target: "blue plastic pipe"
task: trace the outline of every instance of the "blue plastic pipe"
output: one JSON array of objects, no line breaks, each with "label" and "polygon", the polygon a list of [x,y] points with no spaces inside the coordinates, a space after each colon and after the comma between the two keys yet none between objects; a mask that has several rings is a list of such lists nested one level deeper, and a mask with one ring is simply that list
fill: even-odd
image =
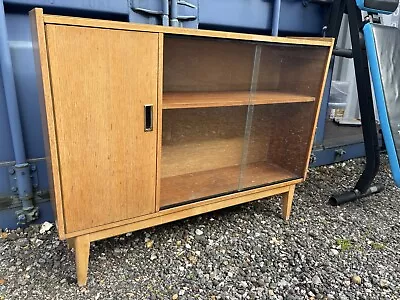
[{"label": "blue plastic pipe", "polygon": [[279,28],[280,15],[281,5],[281,0],[275,0],[274,3],[273,7],[272,26],[272,35],[274,36],[278,36]]},{"label": "blue plastic pipe", "polygon": [[3,0],[0,0],[0,63],[4,89],[10,129],[16,164],[22,164],[26,163],[26,157],[23,139],[22,130],[19,111],[15,86],[12,63],[8,41],[8,35],[6,25],[5,14]]}]

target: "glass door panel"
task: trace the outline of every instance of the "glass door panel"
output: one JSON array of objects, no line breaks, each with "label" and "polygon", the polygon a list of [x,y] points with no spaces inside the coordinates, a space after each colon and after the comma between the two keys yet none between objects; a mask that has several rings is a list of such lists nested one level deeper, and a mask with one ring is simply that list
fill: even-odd
[{"label": "glass door panel", "polygon": [[162,125],[162,144],[160,206],[164,208],[237,191],[239,187],[247,113],[254,64],[255,44],[239,41],[205,38],[185,38],[181,36],[165,35],[164,42],[164,73]]},{"label": "glass door panel", "polygon": [[324,48],[294,45],[260,43],[257,47],[254,70],[259,70],[253,77],[246,127],[246,132],[240,180],[240,189],[246,189],[303,177],[306,167],[307,155],[309,155],[309,143],[313,128],[322,78],[329,49]]}]

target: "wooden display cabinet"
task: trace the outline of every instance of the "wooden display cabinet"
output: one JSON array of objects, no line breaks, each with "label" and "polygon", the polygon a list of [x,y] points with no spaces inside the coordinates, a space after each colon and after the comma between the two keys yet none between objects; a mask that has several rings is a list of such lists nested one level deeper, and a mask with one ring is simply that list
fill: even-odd
[{"label": "wooden display cabinet", "polygon": [[44,15],[41,9],[31,10],[32,29],[39,88],[41,94],[42,116],[54,208],[59,236],[75,248],[78,285],[86,285],[90,242],[274,195],[282,194],[283,219],[289,218],[295,185],[305,179],[322,95],[333,45],[333,39],[295,39],[222,32],[153,26],[58,16]]}]

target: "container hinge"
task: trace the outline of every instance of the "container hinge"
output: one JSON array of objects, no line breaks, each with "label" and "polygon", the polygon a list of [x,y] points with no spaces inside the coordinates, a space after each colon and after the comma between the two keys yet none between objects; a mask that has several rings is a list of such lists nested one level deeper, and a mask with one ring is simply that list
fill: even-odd
[{"label": "container hinge", "polygon": [[[169,9],[168,0],[158,1],[150,0],[152,1],[146,0],[130,0],[130,6],[132,11],[139,14],[144,15],[159,17],[161,18],[161,24],[164,26],[169,26]],[[141,19],[136,20],[135,18],[129,21],[138,21],[142,23]]]},{"label": "container hinge", "polygon": [[[178,15],[177,18],[180,21],[185,21],[196,20],[197,18],[197,6],[193,4],[183,0],[178,0],[177,3],[178,5],[187,7],[196,11],[196,14],[194,15]],[[186,10],[187,9],[183,8],[184,9]]]},{"label": "container hinge", "polygon": [[131,9],[137,12],[141,12],[146,14],[155,15],[164,15],[162,14],[166,13],[161,10],[156,10],[148,8],[142,7],[140,7],[140,0],[131,0]]}]

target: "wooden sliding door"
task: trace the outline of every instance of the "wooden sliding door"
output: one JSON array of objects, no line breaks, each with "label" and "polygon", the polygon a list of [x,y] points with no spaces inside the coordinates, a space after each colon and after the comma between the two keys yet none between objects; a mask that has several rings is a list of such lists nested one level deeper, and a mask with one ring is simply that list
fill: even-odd
[{"label": "wooden sliding door", "polygon": [[55,125],[57,140],[65,225],[67,234],[73,232],[155,212],[156,158],[157,122],[158,34],[131,31],[47,24],[45,28],[52,90]]}]

